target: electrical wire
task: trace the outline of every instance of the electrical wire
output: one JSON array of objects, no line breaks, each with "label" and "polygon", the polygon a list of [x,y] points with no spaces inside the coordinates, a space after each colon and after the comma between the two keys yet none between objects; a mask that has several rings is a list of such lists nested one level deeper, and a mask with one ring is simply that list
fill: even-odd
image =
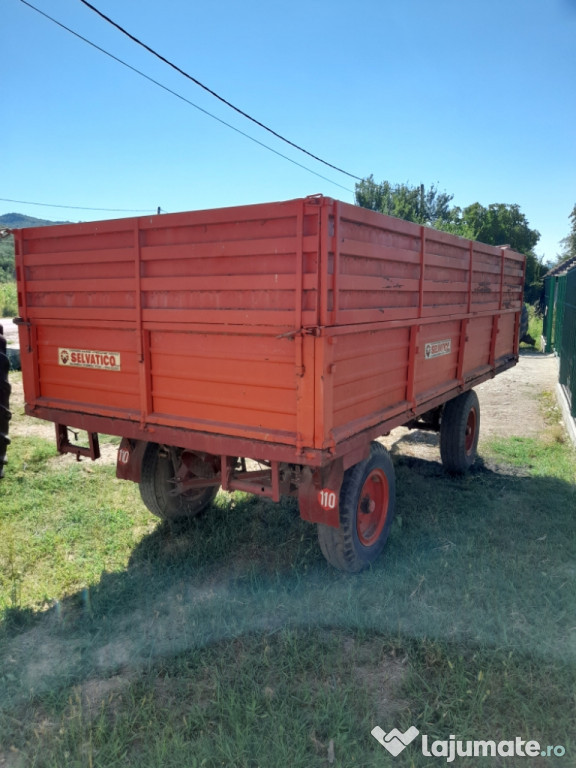
[{"label": "electrical wire", "polygon": [[346,171],[326,161],[297,144],[293,142],[255,118],[226,99],[149,46],[86,0],[79,1],[138,45],[210,94],[236,112],[281,140],[319,162],[351,178],[362,182],[362,178]]},{"label": "electrical wire", "polygon": [[185,97],[136,68],[70,28],[35,6],[26,0],[19,0],[25,5],[82,41],[167,92],[233,131],[298,167],[348,192],[355,193],[353,190],[313,170],[271,147],[196,104]]},{"label": "electrical wire", "polygon": [[150,213],[155,211],[158,209],[134,209],[112,208],[102,208],[53,204],[44,203],[11,199],[4,198],[0,198],[0,201],[28,205],[65,209],[91,211],[114,212]]}]

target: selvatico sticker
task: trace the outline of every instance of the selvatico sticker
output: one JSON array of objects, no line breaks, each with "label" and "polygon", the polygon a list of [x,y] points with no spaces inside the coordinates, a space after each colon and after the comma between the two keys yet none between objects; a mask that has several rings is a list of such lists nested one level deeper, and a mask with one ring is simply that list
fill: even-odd
[{"label": "selvatico sticker", "polygon": [[121,371],[121,356],[119,352],[74,349],[68,348],[58,348],[58,361],[59,365],[67,367],[79,367],[83,368],[116,371]]},{"label": "selvatico sticker", "polygon": [[425,359],[430,359],[449,354],[451,353],[451,339],[447,339],[445,340],[426,343],[424,349]]}]

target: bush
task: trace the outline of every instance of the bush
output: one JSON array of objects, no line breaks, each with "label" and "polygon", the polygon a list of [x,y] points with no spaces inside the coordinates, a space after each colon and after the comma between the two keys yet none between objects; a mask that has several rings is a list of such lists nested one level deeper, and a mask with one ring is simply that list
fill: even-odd
[{"label": "bush", "polygon": [[17,291],[15,282],[8,282],[6,283],[0,283],[0,317],[15,317],[18,313]]},{"label": "bush", "polygon": [[0,283],[9,282],[15,279],[14,239],[12,235],[8,238],[0,240]]}]

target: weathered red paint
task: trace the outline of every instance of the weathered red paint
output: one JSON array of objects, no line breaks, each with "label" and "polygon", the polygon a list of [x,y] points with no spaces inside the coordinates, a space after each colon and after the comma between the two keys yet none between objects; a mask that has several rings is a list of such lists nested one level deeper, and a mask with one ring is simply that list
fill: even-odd
[{"label": "weathered red paint", "polygon": [[141,471],[143,455],[146,448],[147,442],[140,440],[135,440],[124,437],[122,440],[118,449],[116,467],[116,476],[120,479],[130,480],[139,484],[141,477]]}]

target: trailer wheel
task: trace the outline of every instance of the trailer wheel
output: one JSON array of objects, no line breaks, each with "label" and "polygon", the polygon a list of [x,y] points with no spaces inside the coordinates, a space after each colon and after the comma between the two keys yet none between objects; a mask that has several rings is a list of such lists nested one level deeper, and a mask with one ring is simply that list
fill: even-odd
[{"label": "trailer wheel", "polygon": [[447,471],[456,474],[461,474],[468,470],[475,461],[480,427],[480,408],[478,398],[474,390],[470,390],[446,402],[442,416],[440,431],[440,447],[442,463]]},{"label": "trailer wheel", "polygon": [[218,486],[211,486],[204,488],[192,490],[182,494],[175,495],[171,492],[175,487],[173,480],[179,461],[181,449],[171,448],[163,451],[157,443],[149,443],[144,452],[139,487],[142,500],[151,513],[165,520],[174,521],[194,517],[204,510],[214,499],[218,491]]},{"label": "trailer wheel", "polygon": [[327,561],[338,569],[349,572],[359,572],[373,563],[383,550],[391,528],[395,507],[395,478],[393,464],[387,451],[380,443],[372,442],[369,458],[353,466],[345,472],[340,494],[340,525],[338,529],[322,524],[318,524],[318,538],[322,552]]}]

